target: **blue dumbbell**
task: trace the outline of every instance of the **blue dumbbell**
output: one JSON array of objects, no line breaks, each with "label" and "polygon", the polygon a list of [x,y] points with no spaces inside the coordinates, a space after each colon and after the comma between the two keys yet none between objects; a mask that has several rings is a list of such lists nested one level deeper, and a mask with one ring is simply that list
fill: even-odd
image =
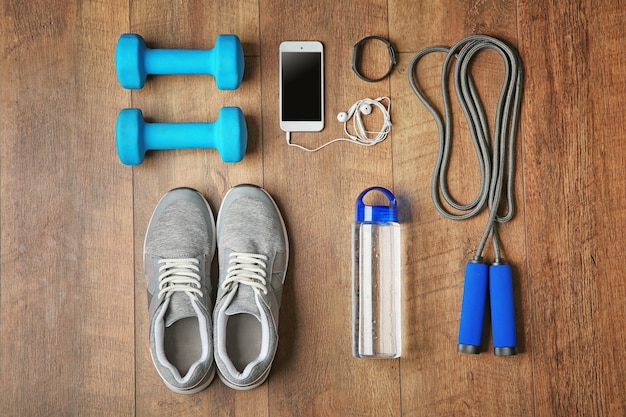
[{"label": "blue dumbbell", "polygon": [[244,66],[243,48],[239,39],[236,35],[218,35],[213,49],[207,50],[159,49],[148,49],[143,38],[136,34],[124,34],[119,37],[116,49],[116,70],[119,82],[124,88],[133,89],[139,89],[144,86],[147,75],[152,74],[208,74],[214,76],[218,88],[224,90],[233,90],[238,88],[243,78]]},{"label": "blue dumbbell", "polygon": [[164,150],[198,148],[217,148],[224,162],[238,162],[242,160],[247,146],[247,126],[242,110],[237,107],[224,107],[220,110],[218,118],[215,122],[201,123],[148,123],[144,121],[141,110],[134,108],[123,109],[118,116],[116,128],[116,142],[118,154],[122,163],[126,165],[139,165],[143,161],[146,150]]}]

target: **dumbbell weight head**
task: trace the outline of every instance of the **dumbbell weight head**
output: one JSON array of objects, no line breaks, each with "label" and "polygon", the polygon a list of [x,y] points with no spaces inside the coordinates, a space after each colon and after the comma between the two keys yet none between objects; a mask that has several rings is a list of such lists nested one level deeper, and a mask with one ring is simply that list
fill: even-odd
[{"label": "dumbbell weight head", "polygon": [[243,48],[239,39],[236,35],[221,34],[217,36],[215,44],[212,50],[212,57],[214,61],[212,65],[217,87],[221,90],[232,90],[237,89],[243,80],[244,66],[245,66]]},{"label": "dumbbell weight head", "polygon": [[229,34],[217,36],[214,48],[207,50],[175,49],[153,49],[147,48],[144,39],[136,34],[122,34],[119,39],[116,49],[116,70],[119,82],[124,88],[135,89],[143,88],[148,74],[210,74],[215,78],[217,87],[223,90],[235,90],[242,82],[245,64],[242,46],[238,36]]},{"label": "dumbbell weight head", "polygon": [[221,157],[224,162],[238,162],[242,160],[246,152],[248,135],[247,126],[244,115],[240,108],[236,107],[222,107],[219,112],[218,119],[214,122],[215,130],[213,134],[213,146],[219,150]]},{"label": "dumbbell weight head", "polygon": [[243,159],[247,145],[247,125],[242,111],[237,107],[225,107],[220,110],[218,118],[215,122],[197,123],[146,123],[140,109],[123,109],[118,116],[116,128],[116,144],[120,161],[126,165],[138,165],[142,163],[147,150],[155,150],[201,148],[217,148],[224,162],[238,162]]},{"label": "dumbbell weight head", "polygon": [[134,34],[124,34],[120,36],[116,49],[116,70],[119,82],[124,88],[133,89],[139,89],[144,86],[147,76],[144,65],[145,59],[146,45],[144,40],[141,36]]},{"label": "dumbbell weight head", "polygon": [[119,157],[122,163],[126,165],[138,165],[142,163],[147,150],[145,146],[144,137],[144,132],[145,122],[141,110],[134,108],[123,109],[119,114],[116,125],[116,145]]}]

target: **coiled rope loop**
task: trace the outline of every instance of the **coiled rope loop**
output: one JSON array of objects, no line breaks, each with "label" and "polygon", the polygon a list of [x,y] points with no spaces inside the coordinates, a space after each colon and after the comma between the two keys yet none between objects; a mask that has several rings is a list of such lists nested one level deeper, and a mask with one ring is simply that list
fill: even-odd
[{"label": "coiled rope loop", "polygon": [[[509,221],[514,216],[514,180],[516,135],[520,109],[523,72],[520,60],[516,51],[499,39],[483,35],[473,35],[463,39],[450,48],[439,46],[429,47],[417,53],[410,62],[408,74],[410,84],[414,92],[434,118],[438,128],[439,138],[439,148],[431,185],[431,195],[436,209],[445,217],[455,220],[468,219],[478,214],[487,204],[490,209],[487,224],[476,253],[476,257],[481,257],[490,233],[492,238],[496,260],[500,260],[500,247],[496,224]],[[450,102],[448,75],[453,58],[455,61],[453,79],[458,102],[465,115],[478,160],[480,172],[480,186],[477,196],[468,204],[460,203],[450,195],[447,184],[447,177],[452,139],[452,112]],[[504,61],[505,73],[496,109],[493,140],[488,129],[484,107],[477,92],[469,70],[470,63],[477,53],[485,49],[491,49],[497,51]],[[435,108],[426,98],[417,84],[415,70],[420,59],[431,52],[440,52],[447,53],[442,67],[441,84],[444,112],[443,118]],[[506,212],[502,215],[498,214],[502,198],[503,185],[506,181]],[[457,212],[452,211],[443,204],[442,199],[450,207]]]}]

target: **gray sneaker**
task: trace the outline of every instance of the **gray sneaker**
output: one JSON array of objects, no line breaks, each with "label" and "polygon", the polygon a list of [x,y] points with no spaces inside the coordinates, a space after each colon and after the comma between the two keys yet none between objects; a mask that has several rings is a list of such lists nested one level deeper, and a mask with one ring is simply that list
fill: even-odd
[{"label": "gray sneaker", "polygon": [[207,387],[215,375],[212,340],[210,267],[215,251],[215,223],[210,207],[202,195],[193,189],[180,188],[168,192],[157,205],[148,226],[144,246],[144,266],[147,279],[150,326],[150,350],[153,362],[164,383],[172,390],[178,393],[190,394],[198,392]]},{"label": "gray sneaker", "polygon": [[214,319],[215,358],[221,380],[229,387],[240,390],[252,389],[262,384],[268,376],[276,352],[278,341],[278,316],[282,292],[288,261],[288,237],[282,217],[274,201],[266,191],[253,185],[240,185],[230,190],[224,198],[217,218],[217,237],[219,268],[219,284]]}]

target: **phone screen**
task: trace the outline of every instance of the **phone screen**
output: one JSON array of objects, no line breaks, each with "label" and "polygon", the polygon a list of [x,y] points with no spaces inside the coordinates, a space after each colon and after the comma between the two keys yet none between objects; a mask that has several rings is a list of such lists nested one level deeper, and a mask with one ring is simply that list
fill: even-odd
[{"label": "phone screen", "polygon": [[308,122],[318,122],[323,120],[322,89],[322,52],[282,52],[281,62],[282,80],[281,102],[282,108],[282,120],[289,122],[303,121]]}]

